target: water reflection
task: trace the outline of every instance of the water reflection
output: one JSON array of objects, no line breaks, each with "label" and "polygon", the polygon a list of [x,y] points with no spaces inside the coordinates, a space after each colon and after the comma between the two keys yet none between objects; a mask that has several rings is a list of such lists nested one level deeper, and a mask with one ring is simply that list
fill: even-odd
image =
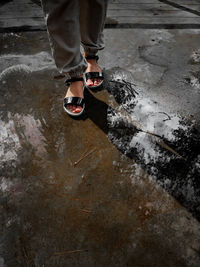
[{"label": "water reflection", "polygon": [[[195,122],[189,122],[178,115],[166,113],[164,107],[153,101],[137,94],[132,99],[127,98],[131,89],[130,84],[123,80],[123,77],[120,78],[120,72],[117,71],[112,74],[113,81],[108,86],[111,94],[115,97],[116,101],[120,104],[118,108],[109,110],[108,115],[108,121],[109,127],[108,136],[113,143],[117,146],[119,150],[142,166],[157,182],[191,212],[198,220],[200,219],[199,206],[200,186],[198,177],[200,177],[200,136],[199,132],[195,126]],[[134,85],[132,85],[132,95],[135,91]]]},{"label": "water reflection", "polygon": [[[200,135],[194,121],[189,121],[176,114],[165,113],[165,108],[161,106],[156,102],[139,95],[136,90],[135,86],[128,81],[126,81],[122,70],[114,70],[111,74],[105,87],[110,94],[114,96],[115,100],[119,105],[113,104],[113,98],[108,105],[96,99],[89,93],[87,100],[92,104],[87,111],[88,117],[103,130],[111,141],[123,154],[132,159],[151,175],[151,177],[174,197],[194,215],[198,220],[200,219],[199,206],[200,186],[198,177],[200,177]],[[96,106],[100,111],[100,117],[93,114],[93,111]]]}]

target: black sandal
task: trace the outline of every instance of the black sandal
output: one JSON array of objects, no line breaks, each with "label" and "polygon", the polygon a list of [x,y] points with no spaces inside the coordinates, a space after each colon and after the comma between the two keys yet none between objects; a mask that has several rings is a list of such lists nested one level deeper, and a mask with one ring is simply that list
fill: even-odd
[{"label": "black sandal", "polygon": [[[74,116],[80,116],[84,111],[85,107],[85,103],[84,98],[78,97],[74,97],[70,96],[72,97],[65,97],[64,100],[63,107],[66,113],[67,112],[69,115]],[[78,112],[73,112],[68,109],[67,106],[70,105],[81,106],[82,108],[82,110],[81,111],[77,113]],[[71,83],[72,82],[79,81],[83,81],[83,78],[70,78],[72,79],[67,79],[65,82],[65,83],[68,87]],[[83,93],[84,91],[84,85],[83,87]]]},{"label": "black sandal", "polygon": [[[84,77],[85,86],[89,89],[95,89],[100,87],[103,83],[104,77],[102,72],[86,72],[83,77]],[[90,86],[87,84],[88,79],[100,79],[102,80],[98,85]],[[97,55],[93,55],[95,56],[86,56],[85,58],[86,60],[91,59],[96,59],[97,62],[99,58]]]}]

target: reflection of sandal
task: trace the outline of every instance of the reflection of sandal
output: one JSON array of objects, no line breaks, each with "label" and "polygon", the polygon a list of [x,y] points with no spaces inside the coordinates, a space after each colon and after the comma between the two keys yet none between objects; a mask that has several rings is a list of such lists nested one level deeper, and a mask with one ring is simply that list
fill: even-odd
[{"label": "reflection of sandal", "polygon": [[[84,74],[84,78],[85,86],[89,89],[93,89],[98,88],[102,85],[104,77],[103,78],[103,73],[101,72],[87,72]],[[102,80],[98,85],[90,86],[87,84],[88,79],[100,79]],[[100,57],[93,55],[95,56],[86,56],[85,58],[86,60],[91,59],[96,59],[97,62],[99,58]]]},{"label": "reflection of sandal", "polygon": [[[74,116],[80,116],[83,112],[85,108],[85,103],[84,98],[79,97],[75,97],[69,96],[71,97],[65,97],[64,100],[63,107],[66,113],[67,112],[69,115]],[[82,108],[83,109],[79,112],[73,112],[66,107],[69,105],[81,106]],[[83,78],[72,78],[65,81],[65,82],[67,86],[69,86],[71,82],[82,81],[83,81]],[[84,90],[84,85],[83,87],[83,92]]]}]

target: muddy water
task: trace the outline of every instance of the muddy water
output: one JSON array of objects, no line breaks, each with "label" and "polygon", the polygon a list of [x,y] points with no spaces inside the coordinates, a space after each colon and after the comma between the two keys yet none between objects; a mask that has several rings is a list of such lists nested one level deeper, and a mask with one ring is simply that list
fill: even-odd
[{"label": "muddy water", "polygon": [[[47,47],[47,41],[45,36],[32,35],[32,49],[34,53],[30,53],[28,45],[26,53],[22,53],[21,42],[29,43],[30,35],[19,37],[9,35],[5,41],[10,47],[10,53],[6,52],[1,56],[0,93],[1,118],[0,131],[1,148],[0,153],[0,207],[1,213],[0,266],[199,266],[199,198],[198,172],[199,168],[199,136],[193,124],[174,114],[165,113],[162,106],[140,94],[135,86],[129,84],[130,79],[121,69],[106,70],[107,78],[103,90],[96,93],[85,91],[87,106],[86,112],[82,118],[75,120],[65,115],[62,106],[62,101],[65,90],[63,80],[53,79],[57,74]],[[13,53],[13,42],[19,49]]]}]

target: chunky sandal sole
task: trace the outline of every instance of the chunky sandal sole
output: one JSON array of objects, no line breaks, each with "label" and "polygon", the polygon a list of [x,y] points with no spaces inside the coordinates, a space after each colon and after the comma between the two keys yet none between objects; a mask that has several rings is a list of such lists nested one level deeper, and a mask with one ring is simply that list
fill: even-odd
[{"label": "chunky sandal sole", "polygon": [[[65,97],[63,103],[63,107],[65,112],[71,116],[72,116],[76,117],[81,115],[84,112],[85,108],[85,103],[84,98],[79,97],[75,97],[69,96],[71,97]],[[70,105],[81,106],[82,108],[83,109],[79,112],[73,112],[71,111],[65,106]],[[83,78],[72,78],[65,81],[65,82],[68,87],[71,83],[71,82],[80,81],[84,81]],[[84,94],[84,90],[85,86],[83,86],[83,92]]]},{"label": "chunky sandal sole", "polygon": [[63,108],[66,113],[72,116],[77,117],[81,115],[81,113],[82,115],[85,109],[85,105],[83,106],[81,112],[76,113],[78,112],[71,112],[69,109],[65,108],[64,104],[63,103]]},{"label": "chunky sandal sole", "polygon": [[[88,72],[83,75],[83,76],[85,87],[87,87],[89,89],[93,89],[101,87],[104,81],[104,77],[102,72]],[[97,85],[95,86],[90,86],[87,84],[87,80],[90,79],[96,79],[94,78],[101,79],[103,80]]]},{"label": "chunky sandal sole", "polygon": [[[89,89],[97,89],[102,86],[102,85],[104,81],[104,77],[102,72],[86,72],[86,74],[85,72],[83,76],[84,80],[85,86],[86,87]],[[90,79],[96,79],[94,78],[98,79],[102,79],[102,80],[98,85],[94,86],[90,86],[87,84],[87,80]],[[99,59],[100,58],[96,55],[92,56],[86,56],[85,58],[86,60],[91,59],[95,59],[96,61],[96,63]]]}]

